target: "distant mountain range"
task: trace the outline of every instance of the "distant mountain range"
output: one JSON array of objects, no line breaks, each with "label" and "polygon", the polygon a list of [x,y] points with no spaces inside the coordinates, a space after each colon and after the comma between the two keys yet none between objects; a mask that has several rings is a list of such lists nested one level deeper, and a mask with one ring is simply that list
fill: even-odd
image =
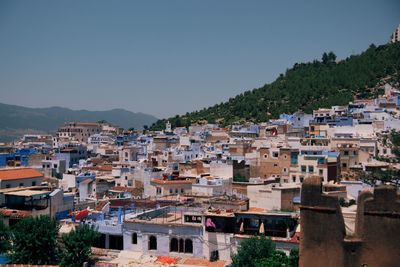
[{"label": "distant mountain range", "polygon": [[110,123],[127,129],[132,127],[136,129],[142,129],[144,125],[150,125],[158,119],[154,116],[142,113],[136,113],[121,109],[115,109],[104,111],[72,110],[67,108],[58,107],[40,108],[31,108],[13,105],[4,104],[0,103],[0,141],[9,141],[25,133],[48,133],[55,132],[59,127],[63,126],[64,122],[70,121],[93,122],[104,120]]}]

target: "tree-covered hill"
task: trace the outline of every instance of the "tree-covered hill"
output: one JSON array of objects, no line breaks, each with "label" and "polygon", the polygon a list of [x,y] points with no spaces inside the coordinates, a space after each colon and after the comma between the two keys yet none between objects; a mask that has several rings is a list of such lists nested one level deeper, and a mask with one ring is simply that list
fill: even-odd
[{"label": "tree-covered hill", "polygon": [[281,74],[275,81],[260,88],[245,92],[229,99],[227,102],[219,104],[180,116],[159,120],[150,127],[155,130],[163,129],[167,120],[171,122],[172,126],[187,126],[193,123],[205,120],[211,123],[217,122],[224,126],[244,121],[262,122],[272,118],[276,118],[282,113],[292,113],[298,110],[308,112],[321,107],[329,107],[333,105],[344,105],[355,98],[373,98],[382,92],[382,85],[387,82],[394,84],[399,84],[400,64],[400,43],[377,46],[371,45],[366,51],[359,55],[353,55],[338,62],[333,52],[323,54],[321,61],[315,61],[307,63],[296,63],[292,68],[287,70],[285,74]]}]

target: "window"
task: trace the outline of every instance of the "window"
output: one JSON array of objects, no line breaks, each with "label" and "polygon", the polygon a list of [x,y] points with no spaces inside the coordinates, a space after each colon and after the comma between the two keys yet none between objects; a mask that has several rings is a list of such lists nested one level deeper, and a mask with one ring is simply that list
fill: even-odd
[{"label": "window", "polygon": [[24,186],[24,183],[19,183],[20,188],[21,187]]},{"label": "window", "polygon": [[173,189],[170,189],[169,192],[171,194],[173,194]]},{"label": "window", "polygon": [[181,238],[179,239],[175,237],[173,237],[170,241],[170,252],[189,253],[193,253],[193,241],[190,239],[185,239]]},{"label": "window", "polygon": [[268,158],[268,154],[264,154],[263,156],[266,160]]},{"label": "window", "polygon": [[323,176],[323,169],[319,169],[319,175],[322,176]]},{"label": "window", "polygon": [[170,241],[170,252],[178,252],[178,239],[176,238],[172,238]]},{"label": "window", "polygon": [[36,186],[36,181],[33,181],[32,184],[32,186]]},{"label": "window", "polygon": [[307,166],[303,165],[301,167],[301,172],[306,172]]},{"label": "window", "polygon": [[277,158],[279,155],[279,153],[277,152],[273,152],[273,157]]},{"label": "window", "polygon": [[152,235],[152,236],[149,237],[148,250],[157,250],[157,239],[156,237]]},{"label": "window", "polygon": [[12,186],[10,184],[6,184],[6,188],[10,188]]},{"label": "window", "polygon": [[309,173],[314,173],[314,167],[312,166],[308,166]]},{"label": "window", "polygon": [[349,155],[349,151],[344,151],[344,155],[347,156]]},{"label": "window", "polygon": [[347,168],[347,163],[343,163],[342,166],[343,168]]},{"label": "window", "polygon": [[157,187],[156,190],[156,194],[158,195],[162,194],[160,193],[162,192],[160,187]]},{"label": "window", "polygon": [[294,174],[292,177],[292,182],[296,182],[296,176]]},{"label": "window", "polygon": [[132,244],[137,244],[137,233],[136,232],[132,234],[132,242],[131,240]]},{"label": "window", "polygon": [[287,172],[287,168],[283,168],[283,172],[286,173]]},{"label": "window", "polygon": [[193,243],[191,239],[186,239],[185,242],[185,253],[193,253]]},{"label": "window", "polygon": [[177,194],[179,193],[179,189],[177,187],[175,190],[176,195]]},{"label": "window", "polygon": [[304,177],[302,176],[300,176],[300,182],[302,183],[304,181]]},{"label": "window", "polygon": [[184,193],[184,189],[182,187],[181,191],[182,195]]}]

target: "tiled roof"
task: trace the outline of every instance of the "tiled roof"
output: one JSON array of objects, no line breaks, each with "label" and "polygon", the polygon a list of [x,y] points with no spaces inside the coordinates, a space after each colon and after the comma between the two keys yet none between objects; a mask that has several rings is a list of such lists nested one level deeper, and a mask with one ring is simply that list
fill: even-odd
[{"label": "tiled roof", "polygon": [[122,186],[115,186],[111,188],[111,190],[124,192],[128,192],[135,196],[141,196],[143,192],[143,188],[126,187]]},{"label": "tiled roof", "polygon": [[158,179],[154,179],[152,180],[151,181],[151,182],[157,184],[161,185],[168,184],[190,184],[194,183],[190,180],[166,180]]},{"label": "tiled roof", "polygon": [[16,210],[3,208],[1,209],[0,210],[0,215],[5,217],[18,218],[23,218],[27,217],[31,215],[31,212],[27,211],[20,210]]},{"label": "tiled roof", "polygon": [[81,169],[87,170],[98,171],[100,171],[111,172],[112,170],[112,166],[110,165],[100,165],[96,166],[86,166]]},{"label": "tiled roof", "polygon": [[99,202],[95,208],[96,211],[102,211],[103,209],[107,204],[108,203],[110,202],[106,201],[99,201]]},{"label": "tiled roof", "polygon": [[4,169],[0,170],[0,180],[9,180],[26,179],[30,178],[43,177],[43,174],[36,170],[32,168],[17,168],[15,169]]}]

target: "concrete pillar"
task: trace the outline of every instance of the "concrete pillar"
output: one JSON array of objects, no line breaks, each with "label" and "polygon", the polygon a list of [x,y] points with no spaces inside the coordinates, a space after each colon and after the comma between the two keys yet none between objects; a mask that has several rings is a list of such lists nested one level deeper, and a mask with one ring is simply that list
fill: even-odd
[{"label": "concrete pillar", "polygon": [[105,248],[108,249],[109,249],[109,234],[106,234],[105,237]]}]

